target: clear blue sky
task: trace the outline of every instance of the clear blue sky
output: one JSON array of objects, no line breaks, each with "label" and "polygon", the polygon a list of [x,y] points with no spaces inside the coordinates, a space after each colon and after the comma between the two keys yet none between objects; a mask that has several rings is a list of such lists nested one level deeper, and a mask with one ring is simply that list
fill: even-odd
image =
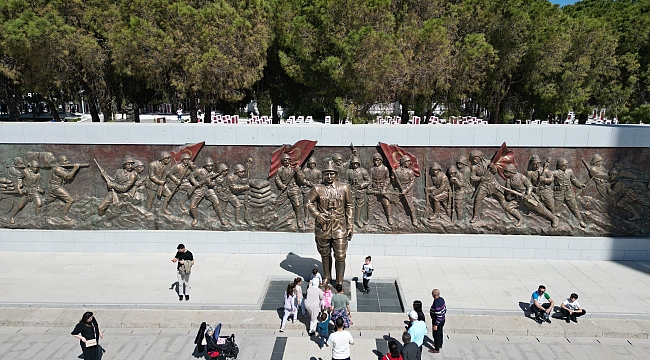
[{"label": "clear blue sky", "polygon": [[562,6],[569,4],[573,4],[578,1],[576,0],[550,0],[551,3],[560,4]]}]

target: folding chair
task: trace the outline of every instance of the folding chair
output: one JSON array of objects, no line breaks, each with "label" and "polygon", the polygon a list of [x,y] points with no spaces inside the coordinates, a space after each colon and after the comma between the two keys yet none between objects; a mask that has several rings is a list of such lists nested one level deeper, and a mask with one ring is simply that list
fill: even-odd
[{"label": "folding chair", "polygon": [[311,116],[307,116],[305,122],[306,123],[313,123],[313,117]]},{"label": "folding chair", "polygon": [[325,120],[324,123],[327,124],[331,124],[331,116],[325,116]]},{"label": "folding chair", "polygon": [[297,118],[297,122],[295,123],[299,124],[303,124],[304,122],[304,116],[298,116]]}]

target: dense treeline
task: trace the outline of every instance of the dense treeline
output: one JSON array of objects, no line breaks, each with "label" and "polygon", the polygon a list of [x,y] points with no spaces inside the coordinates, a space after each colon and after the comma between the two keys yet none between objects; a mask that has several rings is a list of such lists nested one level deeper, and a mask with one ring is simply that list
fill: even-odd
[{"label": "dense treeline", "polygon": [[491,122],[506,122],[513,119],[564,117],[571,109],[584,119],[595,108],[606,108],[608,117],[618,116],[622,122],[650,119],[650,59],[650,0],[585,0],[563,8],[543,0],[137,0],[0,0],[0,98],[9,108],[11,117],[17,117],[18,103],[27,92],[53,107],[84,95],[95,121],[101,111],[106,119],[123,107],[138,109],[142,104],[170,102],[188,98],[193,120],[197,109],[233,112],[251,99],[257,99],[261,113],[269,116],[278,105],[300,114],[326,114],[364,121],[372,104],[400,101],[404,120],[409,110],[427,116],[428,110],[442,104],[448,115],[489,115]]}]

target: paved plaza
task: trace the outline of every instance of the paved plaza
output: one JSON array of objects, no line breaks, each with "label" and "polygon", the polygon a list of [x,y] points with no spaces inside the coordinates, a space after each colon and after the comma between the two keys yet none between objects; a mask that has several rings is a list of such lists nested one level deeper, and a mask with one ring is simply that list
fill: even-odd
[{"label": "paved plaza", "polygon": [[[195,358],[193,341],[200,322],[223,323],[223,334],[235,333],[241,352],[240,359],[331,359],[330,354],[305,334],[306,319],[287,325],[287,333],[278,333],[281,310],[260,310],[268,284],[273,280],[290,280],[297,276],[308,277],[312,267],[320,264],[315,255],[271,255],[204,254],[187,244],[197,260],[191,276],[191,301],[179,302],[175,290],[175,265],[170,261],[174,254],[0,252],[1,257],[8,259],[0,269],[0,359],[30,358],[34,354],[50,359],[74,359],[80,354],[77,341],[68,334],[85,309],[94,311],[101,327],[105,329],[105,359],[184,359]],[[488,259],[373,256],[374,281],[397,281],[407,310],[415,299],[422,299],[427,309],[431,301],[430,290],[440,288],[449,309],[445,332],[448,338],[440,355],[425,354],[424,359],[650,359],[650,263],[632,262]],[[376,359],[378,353],[386,351],[386,339],[401,336],[406,318],[402,313],[352,312],[353,359]],[[589,311],[576,325],[556,318],[551,324],[538,324],[523,314],[531,295],[539,284],[545,284],[557,305],[572,291],[580,294],[580,304]],[[359,276],[364,256],[348,256],[346,280]]]},{"label": "paved plaza", "polygon": [[[603,338],[582,338],[544,337],[452,335],[445,342],[442,351],[438,354],[423,353],[423,359],[488,359],[539,360],[558,359],[576,360],[635,359],[641,360],[650,358],[650,340],[634,340]],[[106,328],[104,332],[104,338],[100,343],[105,351],[102,359],[121,360],[155,359],[159,360],[196,359],[206,359],[206,354],[196,354],[193,342],[196,331],[187,329],[150,329]],[[21,327],[0,327],[0,360],[30,359],[36,357],[43,359],[59,360],[76,359],[81,353],[77,340],[69,336],[70,328]],[[297,331],[288,331],[280,336],[268,330],[248,330],[235,333],[240,349],[239,360],[330,360],[330,348],[321,349],[317,342]],[[351,348],[351,358],[357,360],[378,359],[378,353],[385,351],[387,339],[396,334],[369,331],[360,333],[353,332],[354,344]]]}]

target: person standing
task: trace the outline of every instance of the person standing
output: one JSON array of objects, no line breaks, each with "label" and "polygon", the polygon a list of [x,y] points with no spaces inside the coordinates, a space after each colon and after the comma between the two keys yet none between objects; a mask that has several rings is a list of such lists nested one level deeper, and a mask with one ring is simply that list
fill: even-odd
[{"label": "person standing", "polygon": [[439,350],[442,348],[444,335],[443,330],[445,324],[446,312],[447,310],[445,300],[440,295],[439,289],[432,289],[432,296],[434,300],[431,306],[430,311],[430,315],[432,319],[433,328],[434,348],[429,350],[430,353],[439,353]]},{"label": "person standing", "polygon": [[[284,294],[284,307],[283,305],[284,311],[283,318],[281,324],[280,332],[284,332],[286,323],[289,316],[297,312],[295,304],[295,297],[294,293],[295,287],[295,282],[290,282],[287,286],[286,290]],[[295,314],[294,316],[291,322],[295,321]]]},{"label": "person standing", "polygon": [[371,261],[371,256],[367,256],[365,259],[365,263],[362,267],[363,279],[363,283],[364,293],[369,294],[370,289],[369,285],[369,281],[371,280],[374,269],[372,266]]},{"label": "person standing", "polygon": [[177,269],[178,287],[179,301],[183,301],[183,296],[184,294],[185,300],[189,300],[189,294],[190,286],[189,282],[191,270],[191,268],[194,264],[194,260],[193,255],[190,251],[186,249],[184,244],[180,243],[177,247],[177,252],[175,256],[171,261],[178,264]]},{"label": "person standing", "polygon": [[295,286],[294,293],[296,301],[296,309],[294,313],[294,319],[297,319],[297,313],[299,307],[301,311],[301,314],[304,318],[305,312],[304,301],[304,297],[301,286],[302,282],[302,277],[298,277],[294,279],[294,282]]},{"label": "person standing", "polygon": [[403,360],[403,358],[398,349],[397,342],[393,340],[388,343],[388,353],[383,356],[385,357],[382,357],[382,360]]},{"label": "person standing", "polygon": [[354,341],[352,335],[348,331],[344,330],[344,322],[342,318],[337,318],[335,322],[336,328],[336,332],[330,335],[327,344],[332,346],[332,360],[350,360],[350,345],[354,345]]},{"label": "person standing", "polygon": [[538,290],[532,293],[530,303],[530,308],[535,314],[535,320],[541,323],[544,319],[547,323],[551,323],[550,317],[550,313],[554,306],[554,302],[546,291],[546,287],[543,285],[539,285]]},{"label": "person standing", "polygon": [[343,291],[343,286],[340,284],[336,284],[335,289],[336,287],[337,294],[332,297],[331,302],[331,308],[330,308],[332,319],[336,321],[338,318],[342,318],[344,322],[344,327],[348,328],[353,324],[351,320],[350,302],[347,296]]},{"label": "person standing", "polygon": [[98,324],[92,312],[85,312],[83,315],[81,320],[77,324],[71,333],[72,336],[79,339],[84,360],[99,360],[101,356],[100,355],[99,339],[103,339],[103,334],[99,329]]},{"label": "person standing", "polygon": [[402,341],[404,344],[401,351],[401,355],[403,358],[403,360],[418,360],[420,355],[418,346],[413,342],[411,340],[411,335],[407,332],[402,333]]},{"label": "person standing", "polygon": [[410,325],[408,329],[404,331],[407,332],[411,335],[412,342],[416,344],[418,348],[418,354],[417,359],[421,359],[422,347],[424,341],[424,337],[427,333],[426,322],[418,320],[418,315],[416,311],[412,310],[408,314]]},{"label": "person standing", "polygon": [[304,302],[304,306],[310,316],[310,320],[309,333],[311,336],[315,335],[317,324],[318,326],[318,315],[320,311],[321,307],[320,305],[324,298],[322,290],[319,288],[317,283],[310,281],[309,286],[307,292],[307,296]]},{"label": "person standing", "polygon": [[577,317],[581,316],[586,314],[586,310],[582,309],[577,301],[578,297],[577,293],[572,293],[569,298],[566,299],[561,305],[560,310],[562,314],[566,317],[566,321],[568,324],[570,320],[577,323]]},{"label": "person standing", "polygon": [[181,122],[182,121],[182,117],[183,111],[181,107],[180,106],[177,110],[177,118],[178,122]]}]

